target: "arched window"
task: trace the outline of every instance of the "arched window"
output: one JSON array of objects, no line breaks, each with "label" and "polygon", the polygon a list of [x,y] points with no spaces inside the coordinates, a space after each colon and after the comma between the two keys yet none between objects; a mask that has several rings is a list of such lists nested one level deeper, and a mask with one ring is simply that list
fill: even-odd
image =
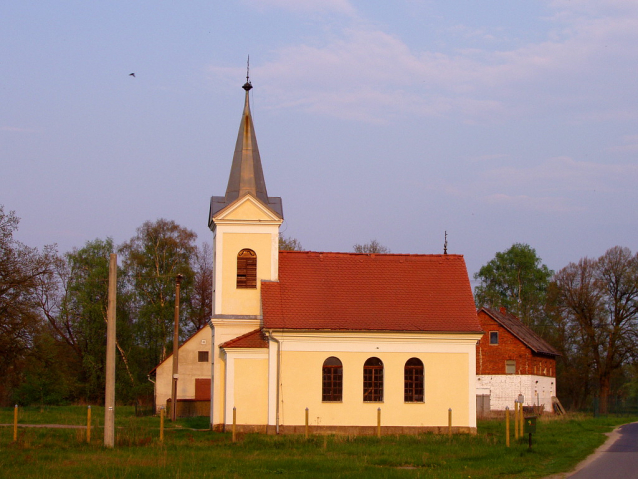
[{"label": "arched window", "polygon": [[422,361],[417,358],[411,358],[406,362],[404,370],[404,402],[424,402],[424,369]]},{"label": "arched window", "polygon": [[363,381],[363,400],[367,402],[379,402],[383,401],[383,363],[379,358],[371,357],[364,362]]},{"label": "arched window", "polygon": [[337,358],[333,356],[326,359],[323,364],[322,373],[322,401],[327,402],[342,401],[343,377],[343,370],[341,361]]},{"label": "arched window", "polygon": [[237,256],[237,288],[257,288],[257,257],[255,251],[248,249],[242,249]]}]

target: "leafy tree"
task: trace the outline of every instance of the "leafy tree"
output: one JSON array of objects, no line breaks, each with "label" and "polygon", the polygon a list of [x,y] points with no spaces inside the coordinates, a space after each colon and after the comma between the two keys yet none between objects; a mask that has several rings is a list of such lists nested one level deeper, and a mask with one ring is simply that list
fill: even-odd
[{"label": "leafy tree", "polygon": [[36,248],[30,248],[15,240],[13,236],[18,227],[19,219],[12,210],[5,214],[4,207],[0,204],[0,371],[5,375],[26,355],[32,346],[34,336],[38,334],[42,323],[37,298],[37,290],[41,283],[50,281],[55,253],[54,247],[45,247],[41,254]]},{"label": "leafy tree", "polygon": [[295,238],[290,237],[286,237],[280,234],[279,239],[279,251],[303,251],[303,247],[299,241]]},{"label": "leafy tree", "polygon": [[375,238],[368,243],[364,244],[355,244],[353,247],[355,253],[383,254],[387,254],[391,252],[389,248],[379,243]]},{"label": "leafy tree", "polygon": [[578,263],[571,263],[557,273],[555,279],[558,290],[558,305],[567,332],[573,341],[570,349],[586,361],[597,380],[601,414],[607,413],[612,378],[638,351],[638,255],[633,255],[629,249],[616,246],[597,259],[582,258]]},{"label": "leafy tree", "polygon": [[13,390],[12,403],[24,405],[36,404],[43,405],[60,405],[68,403],[72,396],[72,389],[76,388],[79,382],[74,370],[69,370],[67,366],[71,363],[66,358],[69,348],[55,339],[47,329],[43,329],[34,337],[33,346],[30,352],[20,364],[20,381]]},{"label": "leafy tree", "polygon": [[[41,290],[41,301],[42,309],[55,338],[67,346],[73,354],[69,366],[75,370],[78,387],[70,392],[72,398],[100,402],[104,398],[106,342],[109,264],[110,256],[115,250],[112,239],[88,241],[81,249],[75,248],[56,261],[56,271],[57,283]],[[128,299],[124,291],[124,282],[120,270],[118,278],[117,315],[117,334],[116,345],[121,361],[118,365],[122,370],[122,376],[128,378],[128,391],[136,382],[132,365],[129,359],[132,343],[128,318]]]},{"label": "leafy tree", "polygon": [[[154,222],[148,221],[138,228],[135,236],[118,248],[123,257],[123,266],[129,285],[133,292],[136,319],[134,335],[144,353],[140,367],[149,371],[167,357],[172,347],[176,284],[176,276],[182,273],[180,304],[189,304],[194,275],[192,262],[197,251],[195,243],[196,234],[170,220],[160,219]],[[187,325],[183,320],[179,331],[183,331]]]},{"label": "leafy tree", "polygon": [[514,314],[526,324],[541,333],[546,323],[545,309],[547,292],[553,272],[542,261],[537,255],[535,250],[527,244],[516,243],[506,251],[496,253],[495,257],[474,274],[474,279],[480,280],[480,285],[475,288],[475,301],[478,308],[486,306],[493,308],[504,307]]}]

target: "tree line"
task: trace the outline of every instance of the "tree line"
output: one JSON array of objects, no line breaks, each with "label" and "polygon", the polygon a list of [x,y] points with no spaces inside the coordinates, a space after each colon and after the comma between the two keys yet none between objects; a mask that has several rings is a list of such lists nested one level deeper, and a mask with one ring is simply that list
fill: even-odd
[{"label": "tree line", "polygon": [[212,314],[212,250],[209,244],[197,245],[195,233],[169,220],[146,221],[131,239],[117,246],[111,238],[93,240],[65,254],[59,254],[53,246],[47,246],[41,251],[18,242],[14,236],[20,222],[14,212],[6,212],[0,207],[0,404],[26,404],[101,403],[104,397],[105,344],[109,257],[111,253],[118,253],[117,316],[117,400],[129,403],[152,396],[154,386],[149,380],[148,373],[172,352],[176,275],[182,274],[180,301],[180,338],[185,339],[207,324]]},{"label": "tree line", "polygon": [[[153,394],[152,370],[172,353],[176,283],[177,274],[182,274],[180,289],[180,343],[208,324],[212,314],[212,248],[209,243],[197,244],[197,234],[166,218],[144,222],[127,242],[117,245],[109,238],[88,241],[82,246],[61,255],[53,245],[40,250],[25,245],[14,239],[20,220],[13,211],[6,212],[0,204],[0,405],[27,404],[103,403],[104,396],[109,260],[112,253],[118,254],[117,290],[116,397],[124,403],[151,402]],[[279,247],[283,250],[302,250],[299,240],[280,236]]]},{"label": "tree line", "polygon": [[[117,398],[121,402],[151,401],[153,386],[149,373],[172,352],[176,275],[182,274],[180,298],[180,342],[206,325],[212,315],[212,247],[206,243],[198,245],[195,233],[167,219],[145,222],[129,240],[117,246],[111,238],[89,240],[82,246],[61,255],[53,245],[37,250],[14,239],[20,219],[0,205],[0,405],[26,404],[103,403],[109,254],[118,253],[117,316]],[[504,252],[499,252],[473,276],[479,282],[474,291],[476,305],[507,309],[562,353],[557,362],[558,397],[573,409],[584,409],[594,397],[600,400],[600,412],[607,412],[609,397],[638,397],[638,255],[616,245],[598,258],[584,258],[555,272],[547,268],[530,245],[517,243]],[[353,246],[355,253],[390,253],[388,248],[374,240]],[[280,236],[280,250],[302,250],[299,240]]]},{"label": "tree line", "polygon": [[598,258],[583,258],[564,267],[557,272],[550,270],[529,245],[517,243],[504,252],[500,252],[473,276],[480,282],[475,289],[476,307],[504,307],[556,348],[562,354],[557,360],[557,392],[559,399],[574,409],[585,409],[595,398],[601,413],[608,413],[610,397],[636,399],[638,382],[637,366],[638,344],[638,254],[633,254],[628,248],[617,246],[611,248]]}]

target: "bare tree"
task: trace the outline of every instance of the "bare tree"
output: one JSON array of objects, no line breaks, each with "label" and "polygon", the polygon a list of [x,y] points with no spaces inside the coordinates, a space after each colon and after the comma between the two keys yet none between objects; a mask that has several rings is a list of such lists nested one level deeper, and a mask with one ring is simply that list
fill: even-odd
[{"label": "bare tree", "polygon": [[212,316],[212,303],[213,259],[212,246],[208,243],[204,243],[197,249],[193,259],[193,263],[192,267],[194,272],[193,284],[190,297],[190,303],[186,306],[188,319],[192,326],[188,328],[188,332],[192,334],[204,327]]},{"label": "bare tree", "polygon": [[368,253],[383,254],[387,254],[391,252],[389,248],[379,243],[375,238],[368,243],[364,244],[355,244],[353,247],[354,252],[359,253]]},{"label": "bare tree", "polygon": [[4,207],[0,204],[0,371],[5,371],[27,352],[32,345],[33,338],[41,325],[41,315],[38,307],[37,292],[40,283],[48,281],[51,276],[56,255],[53,246],[45,247],[43,253],[34,248],[30,248],[14,239],[13,234],[18,229],[19,219],[12,210],[5,214]]},{"label": "bare tree", "polygon": [[279,251],[302,251],[303,249],[301,244],[296,238],[290,237],[286,237],[280,234],[279,239]]},{"label": "bare tree", "polygon": [[582,258],[578,263],[571,263],[556,274],[555,279],[558,290],[558,307],[575,348],[587,359],[598,382],[601,413],[607,413],[612,377],[628,360],[638,352],[637,334],[638,330],[638,255],[632,255],[629,249],[616,246],[597,259]]}]

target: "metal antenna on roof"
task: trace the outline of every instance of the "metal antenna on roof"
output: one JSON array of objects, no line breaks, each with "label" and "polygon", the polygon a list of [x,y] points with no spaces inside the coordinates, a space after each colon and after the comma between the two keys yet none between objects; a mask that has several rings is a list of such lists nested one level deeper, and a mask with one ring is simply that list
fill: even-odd
[{"label": "metal antenna on roof", "polygon": [[252,90],[252,85],[249,79],[249,54],[248,56],[247,65],[247,69],[246,82],[242,87],[247,93],[251,88]]},{"label": "metal antenna on roof", "polygon": [[447,255],[447,243],[448,245],[447,238],[447,231],[445,231],[445,235],[444,248],[444,254]]}]

